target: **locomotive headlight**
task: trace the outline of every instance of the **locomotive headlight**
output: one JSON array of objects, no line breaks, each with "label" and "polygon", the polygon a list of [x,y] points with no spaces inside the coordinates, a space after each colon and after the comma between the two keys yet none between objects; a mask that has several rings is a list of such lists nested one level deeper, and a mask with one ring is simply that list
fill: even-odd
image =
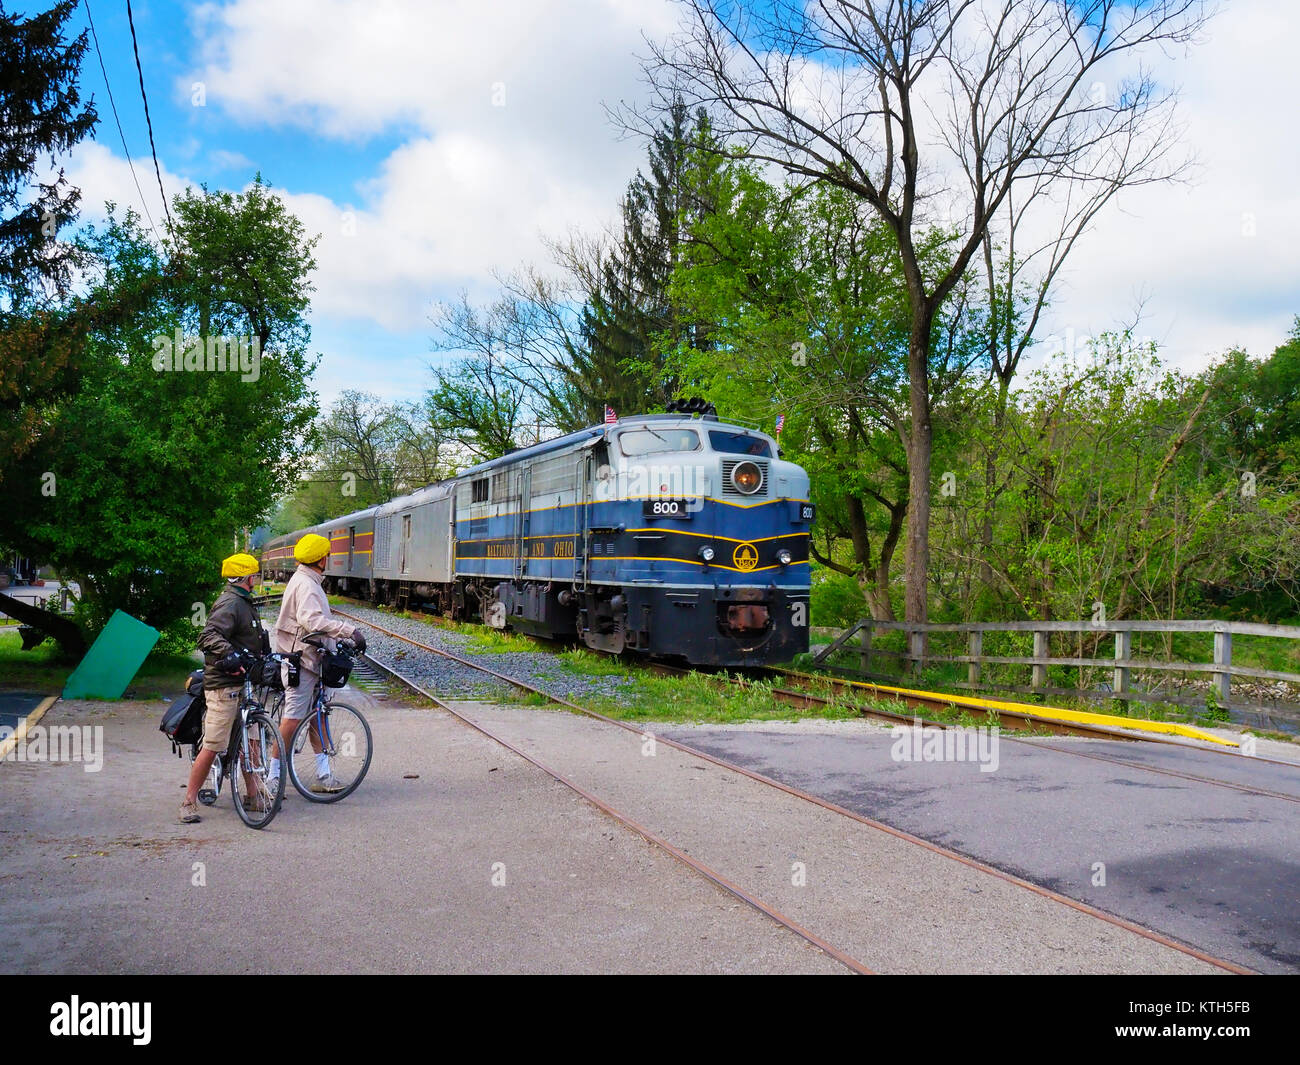
[{"label": "locomotive headlight", "polygon": [[788,566],[792,561],[792,556],[790,550],[782,548],[777,552],[776,557],[779,563],[783,566]]},{"label": "locomotive headlight", "polygon": [[711,562],[715,556],[715,553],[713,548],[709,546],[704,546],[699,549],[699,557],[705,562]]},{"label": "locomotive headlight", "polygon": [[763,477],[761,469],[754,462],[746,461],[737,464],[732,471],[731,477],[733,485],[741,494],[752,495],[762,487]]}]

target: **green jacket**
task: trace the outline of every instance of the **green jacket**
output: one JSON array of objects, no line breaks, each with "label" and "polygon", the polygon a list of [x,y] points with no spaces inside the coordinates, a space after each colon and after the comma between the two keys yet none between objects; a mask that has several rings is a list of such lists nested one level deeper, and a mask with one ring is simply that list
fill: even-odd
[{"label": "green jacket", "polygon": [[214,669],[214,663],[239,649],[247,650],[259,655],[264,654],[267,647],[266,638],[256,606],[252,602],[250,593],[245,589],[228,584],[213,604],[197,643],[205,656],[204,684],[205,690],[218,690],[242,685],[243,678]]}]

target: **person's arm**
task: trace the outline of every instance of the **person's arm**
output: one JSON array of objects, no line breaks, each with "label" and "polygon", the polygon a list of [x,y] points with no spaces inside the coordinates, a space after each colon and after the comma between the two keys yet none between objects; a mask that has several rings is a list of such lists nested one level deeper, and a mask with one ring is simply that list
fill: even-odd
[{"label": "person's arm", "polygon": [[236,649],[229,639],[234,630],[235,616],[228,603],[215,604],[197,641],[197,647],[213,660],[220,660],[234,653]]},{"label": "person's arm", "polygon": [[301,634],[305,635],[312,632],[322,632],[329,637],[346,639],[350,637],[355,629],[353,623],[344,619],[336,619],[328,615],[328,602],[322,610],[321,600],[324,596],[306,595],[299,605],[296,620]]}]

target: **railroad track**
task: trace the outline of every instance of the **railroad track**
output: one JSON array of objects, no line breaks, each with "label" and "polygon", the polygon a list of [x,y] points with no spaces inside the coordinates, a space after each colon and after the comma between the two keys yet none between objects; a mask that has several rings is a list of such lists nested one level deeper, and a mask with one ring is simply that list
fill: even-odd
[{"label": "railroad track", "polygon": [[[1245,757],[1236,750],[1220,746],[1192,745],[1185,740],[1153,732],[1135,733],[1102,725],[1044,717],[1021,705],[881,685],[774,667],[760,667],[758,674],[785,682],[786,686],[766,688],[777,702],[803,709],[823,708],[837,701],[849,704],[862,718],[893,726],[914,726],[946,730],[967,727],[953,722],[893,711],[863,700],[871,698],[900,700],[915,711],[994,707],[998,724],[1005,726],[1008,720],[1028,730],[1042,730],[1053,735],[1120,741],[1137,749],[1147,743],[1187,750],[1204,751],[1241,762]],[[1273,799],[1300,804],[1300,786],[1296,793],[1282,792],[1247,783],[1157,766],[1094,751],[1085,751],[1003,732],[1000,738],[1006,742],[1026,744],[1063,755]],[[651,661],[637,667],[658,675],[683,677],[692,674],[713,679],[720,685],[746,686],[750,678],[729,671],[703,672]],[[519,685],[518,679],[495,673],[469,660],[417,644],[476,670],[489,673],[508,683]],[[1250,756],[1248,762],[1283,766],[1300,771],[1298,764],[1281,760]],[[549,693],[521,684],[522,689],[553,698]],[[455,624],[437,618],[438,627],[455,629]],[[567,707],[600,717],[595,712],[564,702]],[[366,619],[346,615],[364,625],[374,624]],[[542,647],[554,641],[538,641]],[[818,694],[819,687],[830,694]]]},{"label": "railroad track", "polygon": [[[1043,897],[1232,973],[1249,974],[1251,970],[1199,950],[1154,931],[1051,890],[787,784],[669,738],[656,735],[656,742],[783,792]],[[518,755],[584,797],[608,815],[649,840],[686,865],[860,974],[871,974],[870,969],[729,880],[624,815],[561,774],[459,712],[390,665],[367,654],[363,657],[386,675]],[[431,646],[337,608],[334,614],[351,619],[397,640],[487,674],[524,691],[601,722],[641,735],[646,730],[581,706],[516,677],[512,677],[442,649]]]},{"label": "railroad track", "polygon": [[[864,689],[878,689],[879,686],[767,667],[762,672],[766,675],[796,682],[801,687],[768,689],[774,698],[786,704],[804,708],[825,707],[834,704],[835,698],[816,694],[812,689],[822,683],[854,708],[863,718],[897,726],[915,726],[945,730],[966,727],[958,724],[894,712],[852,699]],[[1127,759],[1056,745],[1039,740],[1002,733],[1000,739],[1066,755],[1268,798],[1300,804],[1300,795],[1183,771],[1153,766]],[[1223,755],[1240,760],[1241,754],[1215,747],[1192,746],[1184,742],[1155,734],[1136,736],[1106,727],[1044,719],[1027,712],[998,710],[999,718],[1008,717],[1031,726],[1056,726],[1053,733],[1136,743],[1153,743]],[[959,697],[946,697],[939,693],[912,693],[906,703],[917,709],[946,709],[955,705]],[[656,663],[646,667],[662,675],[686,676],[691,671]],[[721,682],[744,686],[748,679],[734,674],[715,674]],[[1278,760],[1251,757],[1249,761],[1300,768],[1293,763]]]},{"label": "railroad track", "polygon": [[[678,861],[843,964],[853,972],[864,975],[874,975],[874,971],[847,953],[838,949],[783,913],[626,815],[575,782],[454,708],[390,665],[367,653],[362,656],[367,663],[536,767],[558,782],[569,788],[616,821],[658,847]],[[529,692],[544,695],[561,705],[582,712],[583,708],[457,655],[418,642],[337,609],[333,613],[361,622],[389,636],[487,673]]]}]

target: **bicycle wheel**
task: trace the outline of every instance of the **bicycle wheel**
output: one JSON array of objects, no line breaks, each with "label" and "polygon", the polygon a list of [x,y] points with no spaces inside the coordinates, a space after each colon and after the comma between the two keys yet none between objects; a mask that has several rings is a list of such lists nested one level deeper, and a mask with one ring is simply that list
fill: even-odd
[{"label": "bicycle wheel", "polygon": [[[249,715],[229,773],[232,797],[238,815],[245,824],[254,829],[266,828],[279,810],[286,779],[286,760],[281,757],[281,743],[278,731],[266,714],[259,711]],[[272,763],[278,759],[279,776],[272,776]],[[245,793],[251,785],[252,794]]]},{"label": "bicycle wheel", "polygon": [[345,704],[333,702],[312,713],[301,721],[293,734],[289,771],[295,788],[309,801],[324,803],[337,802],[353,792],[365,776],[373,754],[370,727],[358,710]]}]

